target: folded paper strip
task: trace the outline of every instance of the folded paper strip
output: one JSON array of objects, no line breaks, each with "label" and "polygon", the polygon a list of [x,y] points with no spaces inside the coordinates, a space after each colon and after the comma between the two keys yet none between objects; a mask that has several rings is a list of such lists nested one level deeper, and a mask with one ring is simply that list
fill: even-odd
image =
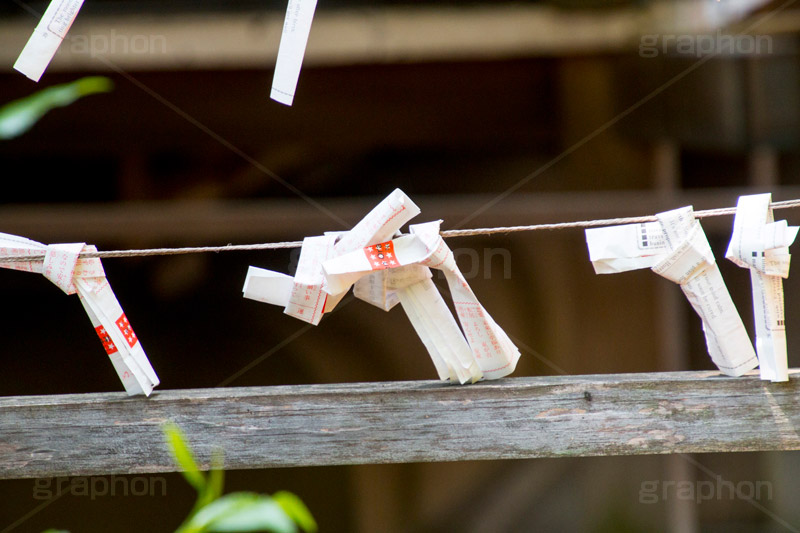
[{"label": "folded paper strip", "polygon": [[[5,268],[42,274],[67,294],[77,293],[128,395],[142,394],[149,395],[159,381],[140,343],[107,280],[100,259],[94,258],[79,258],[80,253],[97,251],[95,247],[79,243],[46,245],[21,237],[0,233],[0,268]],[[20,257],[39,254],[45,251],[44,260],[13,262],[2,262],[2,258]]]},{"label": "folded paper strip", "polygon": [[[319,323],[323,314],[331,311],[352,286],[355,297],[387,311],[399,303],[405,311],[431,357],[440,379],[463,383],[503,377],[513,372],[520,355],[516,347],[478,301],[456,264],[453,254],[439,234],[439,221],[410,226],[410,234],[400,235],[398,230],[421,211],[401,190],[397,189],[377,206],[350,231],[305,238],[295,277],[254,267],[249,268],[243,291],[246,298],[283,306],[285,313],[315,325]],[[431,268],[443,270],[463,332],[454,318],[432,280]]]},{"label": "folded paper strip", "polygon": [[797,239],[798,227],[790,227],[785,220],[774,222],[771,205],[771,193],[740,197],[737,206],[732,237],[725,256],[737,265],[750,270],[756,334],[756,349],[762,379],[776,382],[788,381],[788,368],[784,310],[784,295],[782,279],[788,277],[790,262],[789,246]]},{"label": "folded paper strip", "polygon": [[688,300],[701,319],[709,354],[719,369],[727,375],[739,376],[756,367],[758,363],[752,344],[730,296],[701,225],[695,218],[691,206],[657,214],[657,222],[625,225],[585,230],[591,260],[597,274],[613,273],[649,267],[658,274],[680,285]]}]

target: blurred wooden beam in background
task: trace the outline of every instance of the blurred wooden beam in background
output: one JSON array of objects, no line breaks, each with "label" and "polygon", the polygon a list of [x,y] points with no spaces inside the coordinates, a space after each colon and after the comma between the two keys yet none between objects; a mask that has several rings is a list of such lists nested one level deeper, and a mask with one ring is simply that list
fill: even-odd
[{"label": "blurred wooden beam in background", "polygon": [[[559,9],[549,5],[501,4],[493,6],[445,7],[411,7],[320,9],[315,18],[304,62],[305,66],[340,65],[359,63],[491,59],[523,56],[609,53],[626,49],[634,50],[643,34],[706,32],[734,21],[746,11],[740,1],[735,11],[724,3],[711,7],[697,0],[671,1],[646,3],[636,8],[584,9]],[[284,12],[265,10],[252,12],[190,13],[138,13],[134,15],[93,15],[86,13],[79,16],[49,70],[108,70],[108,61],[125,70],[273,68],[284,18]],[[0,22],[0,63],[10,69],[36,23],[36,17],[32,16]]]},{"label": "blurred wooden beam in background", "polygon": [[[120,203],[0,205],[0,231],[49,242],[79,239],[89,242],[121,242],[135,238],[138,242],[155,244],[188,243],[213,245],[276,240],[297,240],[324,232],[345,229],[321,210],[296,197],[264,200],[150,201]],[[735,206],[739,195],[772,192],[774,201],[800,198],[800,187],[786,186],[767,188],[730,188],[682,191],[668,194],[658,191],[622,191],[543,193],[517,193],[494,204],[496,196],[479,194],[414,197],[422,211],[419,220],[444,219],[443,229],[455,229],[460,222],[476,213],[462,228],[535,224],[606,218],[649,215],[686,205],[693,205],[696,210]],[[314,199],[342,219],[355,225],[381,198],[359,197]],[[704,227],[711,230],[732,228],[732,217],[714,217],[703,220]],[[775,216],[792,219],[791,211],[781,211]]]}]

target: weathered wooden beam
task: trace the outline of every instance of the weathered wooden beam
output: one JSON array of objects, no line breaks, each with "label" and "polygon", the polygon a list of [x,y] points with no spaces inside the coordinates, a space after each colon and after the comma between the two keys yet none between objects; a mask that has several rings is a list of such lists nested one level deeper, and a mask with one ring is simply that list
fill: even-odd
[{"label": "weathered wooden beam", "polygon": [[207,466],[213,448],[224,448],[227,468],[235,469],[292,466],[618,455],[779,450],[800,450],[800,378],[794,373],[788,383],[762,382],[756,374],[734,379],[709,371],[631,374],[514,378],[461,387],[429,381],[158,391],[148,399],[116,393],[0,398],[0,478],[42,477],[175,471],[160,429],[163,422],[174,421],[184,429],[203,464]]}]

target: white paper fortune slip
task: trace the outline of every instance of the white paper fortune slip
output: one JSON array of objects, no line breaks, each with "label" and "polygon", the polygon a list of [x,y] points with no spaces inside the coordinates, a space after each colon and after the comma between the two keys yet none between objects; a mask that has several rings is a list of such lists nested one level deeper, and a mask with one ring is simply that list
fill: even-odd
[{"label": "white paper fortune slip", "polygon": [[271,90],[271,98],[276,101],[288,106],[292,105],[316,7],[317,0],[289,0],[286,13]]},{"label": "white paper fortune slip", "polygon": [[14,65],[15,69],[37,83],[57,51],[83,4],[83,0],[52,0]]},{"label": "white paper fortune slip", "polygon": [[[285,307],[284,312],[316,325],[324,312],[330,312],[352,286],[356,297],[387,311],[400,303],[429,353],[440,379],[463,382],[500,378],[513,372],[520,354],[508,337],[480,304],[456,264],[452,253],[439,234],[439,221],[411,226],[411,234],[395,236],[401,227],[420,212],[418,207],[398,188],[347,233],[305,238],[295,278],[250,266],[243,290],[245,297]],[[442,269],[452,294],[461,329],[432,281],[430,268]]]},{"label": "white paper fortune slip", "polygon": [[[139,341],[107,281],[100,259],[94,258],[79,258],[79,253],[97,251],[95,247],[81,243],[46,245],[21,237],[0,233],[0,267],[42,274],[67,294],[77,293],[120,379],[129,395],[142,394],[149,395],[159,381]],[[27,262],[2,262],[2,258],[34,255],[45,251],[45,259]]]},{"label": "white paper fortune slip", "polygon": [[770,193],[740,197],[737,206],[732,235],[725,257],[744,269],[750,269],[756,332],[756,349],[760,366],[761,378],[775,382],[788,381],[787,349],[784,316],[783,278],[788,278],[790,262],[789,246],[795,241],[799,227],[790,227],[785,220],[774,222]]},{"label": "white paper fortune slip", "polygon": [[754,350],[740,317],[732,301],[701,225],[694,217],[691,206],[657,214],[658,222],[618,226],[585,230],[591,260],[597,274],[613,273],[649,267],[658,274],[680,285],[690,303],[702,320],[708,351],[713,361],[724,374],[739,376],[759,365]]}]

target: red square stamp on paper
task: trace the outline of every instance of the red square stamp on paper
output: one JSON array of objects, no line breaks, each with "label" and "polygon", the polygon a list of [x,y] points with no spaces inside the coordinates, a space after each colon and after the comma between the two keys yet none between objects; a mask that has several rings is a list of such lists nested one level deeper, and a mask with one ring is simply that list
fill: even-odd
[{"label": "red square stamp on paper", "polygon": [[117,349],[108,333],[102,325],[95,327],[95,330],[99,337],[107,354],[111,354],[117,351]]},{"label": "red square stamp on paper", "polygon": [[372,270],[378,270],[396,267],[400,265],[396,258],[393,243],[392,241],[385,242],[369,246],[364,248],[364,252],[366,257],[370,263]]},{"label": "red square stamp on paper", "polygon": [[131,348],[135,345],[138,339],[126,317],[124,312],[116,322],[116,324],[120,331]]}]

